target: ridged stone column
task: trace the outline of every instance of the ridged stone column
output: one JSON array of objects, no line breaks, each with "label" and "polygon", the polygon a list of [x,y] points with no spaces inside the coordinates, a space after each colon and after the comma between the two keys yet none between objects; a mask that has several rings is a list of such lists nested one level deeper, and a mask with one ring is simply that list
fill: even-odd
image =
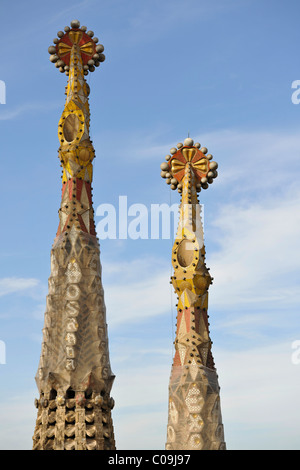
[{"label": "ridged stone column", "polygon": [[90,89],[84,77],[104,61],[103,47],[89,30],[75,20],[63,31],[59,31],[53,46],[49,46],[50,59],[60,71],[68,75],[65,107],[58,125],[59,157],[62,168],[62,195],[59,213],[59,225],[51,252],[51,270],[44,323],[42,349],[36,379],[40,395],[36,401],[37,417],[33,440],[33,450],[115,450],[114,433],[111,412],[115,401],[109,396],[114,378],[110,366],[105,304],[101,276],[100,251],[95,229],[92,196],[93,159],[95,152],[89,136],[90,115],[88,99]]}]

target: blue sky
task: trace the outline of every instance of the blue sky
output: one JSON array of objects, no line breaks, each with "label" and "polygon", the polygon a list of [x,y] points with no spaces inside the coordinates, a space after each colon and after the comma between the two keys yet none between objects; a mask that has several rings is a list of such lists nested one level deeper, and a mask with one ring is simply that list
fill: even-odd
[{"label": "blue sky", "polygon": [[[6,83],[6,104],[0,104],[0,122],[2,182],[0,188],[2,221],[0,259],[0,339],[6,346],[6,363],[0,365],[0,444],[2,449],[31,449],[36,413],[33,402],[38,393],[34,380],[38,364],[50,266],[50,250],[57,230],[61,183],[58,150],[57,127],[64,103],[67,78],[50,63],[47,50],[57,32],[76,18],[94,32],[105,46],[106,62],[87,78],[90,85],[91,135],[97,156],[94,167],[94,208],[106,202],[118,208],[119,196],[127,196],[128,206],[138,202],[150,209],[151,204],[179,203],[179,195],[171,190],[160,177],[160,164],[171,147],[189,136],[207,147],[219,164],[219,177],[208,191],[200,193],[204,208],[207,263],[215,280],[210,290],[209,309],[213,350],[221,387],[221,400],[226,442],[229,449],[299,449],[299,409],[300,364],[292,359],[294,341],[300,340],[299,297],[300,233],[300,106],[292,103],[292,82],[300,79],[299,44],[299,1],[241,0],[128,1],[122,0],[46,2],[1,0],[0,80]],[[177,302],[170,285],[172,240],[107,240],[100,240],[112,370],[117,375],[112,392],[116,404],[113,412],[117,449],[163,449],[166,440],[168,384],[172,358]]]}]

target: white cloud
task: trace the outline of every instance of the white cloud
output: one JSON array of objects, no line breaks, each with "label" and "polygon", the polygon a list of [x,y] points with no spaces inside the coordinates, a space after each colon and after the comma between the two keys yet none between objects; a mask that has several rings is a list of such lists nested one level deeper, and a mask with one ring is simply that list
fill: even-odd
[{"label": "white cloud", "polygon": [[219,211],[209,223],[209,234],[219,246],[218,250],[212,253],[208,253],[208,263],[211,269],[215,282],[211,289],[212,294],[211,301],[215,305],[237,309],[242,305],[282,304],[299,303],[299,294],[297,274],[299,275],[300,257],[300,191],[296,193],[288,193],[283,197],[273,196],[260,202],[246,204],[238,202],[220,206]]},{"label": "white cloud", "polygon": [[34,398],[38,396],[37,392],[34,390],[25,390],[23,389],[22,395],[15,395],[11,393],[1,400],[0,407],[0,420],[1,424],[0,429],[0,450],[30,450],[32,447],[32,438],[34,430],[37,410],[34,405]]},{"label": "white cloud", "polygon": [[[299,365],[292,364],[291,357],[292,351],[291,344],[282,342],[269,346],[263,346],[242,351],[231,352],[216,348],[214,354],[218,368],[219,380],[221,388],[221,406],[227,446],[231,450],[244,449],[299,449],[299,436],[298,425],[300,414],[297,405],[300,382]],[[113,417],[117,449],[164,449],[167,423],[168,385],[171,364],[158,358],[151,363],[130,363],[122,370],[118,370],[112,393],[116,403],[113,413]],[[33,400],[37,394],[36,390],[31,390],[19,396],[11,396],[0,402],[0,417],[1,421],[0,438],[2,449],[30,449],[32,445],[31,437],[34,429],[36,416]],[[133,348],[132,352],[138,357],[139,352]]]},{"label": "white cloud", "polygon": [[18,105],[20,106],[11,109],[7,104],[0,114],[0,120],[12,120],[19,117],[25,113],[38,111],[41,112],[48,112],[49,110],[58,108],[62,105],[57,102],[49,102],[45,103],[25,103]]},{"label": "white cloud", "polygon": [[216,349],[215,357],[217,362],[221,392],[221,399],[223,420],[228,448],[235,449],[299,449],[299,434],[298,425],[300,418],[300,410],[297,406],[300,381],[300,365],[293,365],[291,359],[292,350],[290,343],[279,342],[268,346],[261,346],[257,348],[232,352]]},{"label": "white cloud", "polygon": [[246,191],[251,198],[255,197],[260,198],[268,191],[275,195],[287,190],[293,182],[297,183],[296,173],[300,168],[299,150],[300,146],[300,136],[298,130],[291,129],[290,131],[280,129],[271,131],[249,131],[227,129],[198,135],[195,139],[200,141],[214,155],[214,159],[219,163],[219,176],[216,182],[216,186],[227,194],[233,194],[238,198],[243,197]]},{"label": "white cloud", "polygon": [[36,287],[40,284],[39,280],[32,278],[22,278],[13,277],[9,278],[4,278],[0,279],[0,297],[3,296],[15,293],[27,293],[31,296],[32,289]]},{"label": "white cloud", "polygon": [[108,278],[104,285],[105,297],[109,327],[114,328],[125,322],[143,321],[148,318],[163,314],[170,309],[170,301],[171,291],[169,281],[170,273],[165,265],[164,267],[160,260],[153,257],[113,263],[111,262],[105,266],[106,269],[105,274]]}]

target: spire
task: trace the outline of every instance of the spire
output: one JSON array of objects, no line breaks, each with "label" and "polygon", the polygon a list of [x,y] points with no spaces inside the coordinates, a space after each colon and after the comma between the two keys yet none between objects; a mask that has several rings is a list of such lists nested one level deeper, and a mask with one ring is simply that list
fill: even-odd
[{"label": "spire", "polygon": [[61,72],[65,72],[68,77],[65,106],[58,125],[59,157],[63,171],[61,206],[59,210],[59,225],[51,252],[51,269],[43,332],[42,348],[36,380],[40,395],[36,400],[37,418],[33,439],[33,450],[115,450],[114,434],[111,413],[114,403],[110,393],[114,377],[110,367],[105,303],[101,277],[100,251],[95,229],[91,187],[93,172],[94,149],[89,135],[90,113],[88,100],[89,90],[85,77],[104,61],[103,47],[89,30],[75,20],[64,31],[59,31],[53,46],[49,46],[50,59]]},{"label": "spire", "polygon": [[172,251],[172,261],[174,272],[171,281],[178,297],[177,312],[177,328],[175,342],[175,351],[169,385],[169,411],[166,450],[210,450],[225,449],[220,403],[218,379],[212,353],[208,317],[208,288],[213,282],[205,262],[205,251],[201,212],[197,194],[203,189],[207,189],[217,176],[217,163],[212,161],[212,155],[207,154],[207,149],[189,138],[172,149],[166,157],[167,162],[161,164],[161,175],[173,190],[177,189],[181,196],[180,214],[177,234]]}]

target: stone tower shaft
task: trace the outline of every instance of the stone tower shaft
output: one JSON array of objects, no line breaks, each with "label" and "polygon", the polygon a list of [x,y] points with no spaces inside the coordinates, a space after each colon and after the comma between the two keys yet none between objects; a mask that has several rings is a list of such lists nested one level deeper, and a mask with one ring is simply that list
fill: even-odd
[{"label": "stone tower shaft", "polygon": [[95,152],[89,135],[90,113],[88,99],[90,89],[84,77],[104,60],[103,47],[91,32],[74,20],[54,41],[55,46],[49,46],[50,59],[60,70],[68,75],[65,106],[58,125],[59,157],[62,168],[62,194],[57,233],[51,251],[51,272],[48,284],[49,289],[47,298],[43,332],[42,348],[36,380],[40,395],[36,400],[37,418],[33,439],[33,450],[111,450],[115,448],[114,434],[111,413],[115,401],[110,396],[114,376],[110,366],[105,304],[101,275],[100,250],[95,230],[92,194],[93,161]]},{"label": "stone tower shaft", "polygon": [[200,207],[197,194],[202,189],[206,189],[217,175],[217,165],[204,147],[200,149],[200,144],[194,144],[192,139],[188,138],[171,150],[161,167],[162,171],[161,175],[173,189],[177,189],[182,196],[178,229],[172,252],[172,263],[174,271],[171,281],[178,297],[177,312],[177,326],[175,342],[175,351],[169,385],[169,409],[166,450],[210,450],[225,449],[218,380],[212,353],[208,317],[208,288],[213,281],[205,262],[205,249]]}]

